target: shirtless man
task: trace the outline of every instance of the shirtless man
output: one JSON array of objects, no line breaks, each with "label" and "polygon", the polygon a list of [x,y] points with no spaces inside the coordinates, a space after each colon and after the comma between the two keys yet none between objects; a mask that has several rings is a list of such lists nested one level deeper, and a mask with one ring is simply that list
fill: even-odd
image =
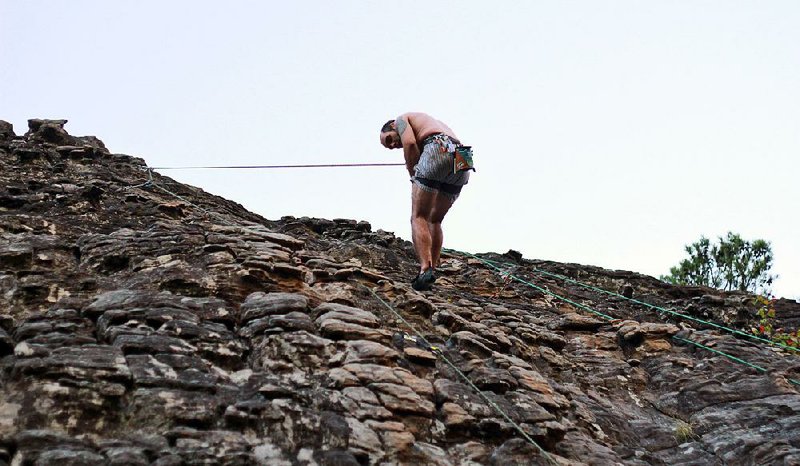
[{"label": "shirtless man", "polygon": [[411,217],[412,241],[420,263],[420,272],[412,282],[413,289],[421,291],[429,290],[435,280],[434,268],[440,263],[440,255],[443,242],[442,221],[448,211],[469,179],[469,171],[453,172],[453,152],[460,142],[452,130],[445,124],[424,113],[412,112],[401,115],[394,120],[389,121],[381,128],[380,141],[383,146],[389,149],[403,149],[406,167],[412,182],[412,213]]}]

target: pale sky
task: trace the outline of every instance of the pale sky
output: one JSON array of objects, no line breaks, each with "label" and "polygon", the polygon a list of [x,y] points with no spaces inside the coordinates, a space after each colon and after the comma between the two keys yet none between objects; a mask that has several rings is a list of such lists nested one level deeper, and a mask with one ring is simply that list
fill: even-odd
[{"label": "pale sky", "polygon": [[[474,150],[477,170],[444,223],[445,246],[475,252],[518,250],[526,257],[592,265],[660,276],[686,256],[682,247],[704,236],[715,238],[733,230],[749,240],[761,238],[773,243],[776,296],[800,298],[799,184],[800,139],[800,1],[420,1],[388,2],[350,1],[0,1],[0,118],[13,123],[17,134],[26,132],[28,118],[66,118],[71,135],[98,135],[113,152],[143,157],[150,166],[402,162],[402,152],[385,150],[379,143],[379,126],[406,111],[424,111],[444,121]],[[290,170],[172,171],[161,173],[240,203],[271,220],[285,215],[364,220],[409,240],[410,183],[403,167]]]}]

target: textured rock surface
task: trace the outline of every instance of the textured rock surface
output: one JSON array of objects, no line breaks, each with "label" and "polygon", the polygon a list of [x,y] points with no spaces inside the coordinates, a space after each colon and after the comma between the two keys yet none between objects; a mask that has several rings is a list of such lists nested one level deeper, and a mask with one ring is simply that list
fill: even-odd
[{"label": "textured rock surface", "polygon": [[[16,137],[10,125],[0,121],[0,464],[273,464],[340,465],[373,464],[547,464],[547,460],[513,428],[516,423],[560,464],[800,464],[800,396],[787,378],[800,379],[797,357],[688,321],[677,320],[622,298],[534,272],[544,270],[705,319],[744,329],[756,311],[747,296],[697,288],[677,288],[638,274],[570,264],[523,260],[515,252],[484,257],[517,265],[514,273],[535,283],[539,289],[505,278],[473,258],[447,254],[435,290],[420,295],[406,284],[416,268],[411,244],[364,222],[290,217],[270,222],[228,201],[154,173],[155,185],[147,185],[144,160],[109,152],[96,137],[71,137],[64,129],[65,120],[31,120],[28,133]],[[371,287],[434,345],[467,380],[426,345],[366,289]],[[766,374],[675,339],[676,335],[737,356],[768,370]],[[776,307],[790,325],[800,314],[797,303],[783,300]],[[611,322],[584,310],[584,306],[615,317]],[[473,386],[511,418],[502,417]],[[543,290],[570,298],[570,305]]]}]

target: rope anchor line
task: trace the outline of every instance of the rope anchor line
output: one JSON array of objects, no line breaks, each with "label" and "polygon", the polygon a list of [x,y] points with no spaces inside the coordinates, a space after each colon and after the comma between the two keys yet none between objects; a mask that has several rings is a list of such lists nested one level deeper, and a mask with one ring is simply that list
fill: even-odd
[{"label": "rope anchor line", "polygon": [[152,170],[178,170],[201,169],[269,169],[292,168],[328,168],[351,167],[372,167],[395,166],[405,166],[405,163],[345,163],[343,164],[306,164],[284,165],[251,165],[229,166],[193,166],[171,167],[147,167]]},{"label": "rope anchor line", "polygon": [[[432,345],[407,321],[369,287],[363,286],[382,303],[417,335],[424,346],[428,347],[432,352],[450,367],[496,411],[528,442],[532,445],[552,464],[558,464],[555,459],[524,431],[521,426],[517,423],[483,392],[461,371],[446,357],[441,349]],[[249,228],[234,224],[215,212],[210,212],[161,186],[154,181],[152,172],[157,167],[146,167],[148,174],[148,180],[140,185],[128,187],[130,188],[143,187],[144,188],[152,186],[206,213],[217,217],[228,225],[235,226],[248,230]],[[609,320],[614,320],[614,318],[577,303],[571,301],[547,290],[527,282],[513,275],[514,269],[505,272],[503,279],[511,279],[525,284],[605,318]],[[673,338],[719,354],[735,361],[745,364],[762,372],[768,372],[765,368],[758,366],[715,349],[687,339],[675,337]],[[280,166],[254,166],[252,167],[204,167],[208,168],[308,168],[299,166],[294,167]],[[483,259],[471,254],[453,251],[474,258],[502,272],[502,270]],[[786,378],[791,384],[800,385],[800,381]],[[182,169],[186,167],[166,167],[160,169]],[[375,164],[385,166],[404,164]]]},{"label": "rope anchor line", "polygon": [[711,326],[730,333],[791,351],[800,352],[800,348],[794,347],[749,333],[712,322],[670,309],[665,308],[632,298],[610,291],[589,285],[565,276],[548,272],[534,268],[534,272],[541,275],[551,276],[557,278],[573,283],[584,288],[621,298],[629,301],[655,310],[661,313],[665,313],[699,323]]},{"label": "rope anchor line", "polygon": [[360,285],[366,289],[388,309],[413,332],[416,334],[415,340],[430,349],[438,357],[452,369],[492,408],[514,427],[515,430],[528,442],[532,445],[551,463],[555,465],[558,464],[552,456],[542,447],[516,422],[496,403],[492,400],[482,391],[451,361],[445,355],[439,347],[430,344],[424,336],[409,322],[384,300],[371,288],[364,285]]},{"label": "rope anchor line", "polygon": [[[769,373],[768,369],[749,362],[745,360],[689,339],[673,336],[675,340],[690,344],[702,349],[707,350],[725,357],[731,360],[757,370],[762,373]],[[552,296],[564,302],[568,303],[595,314],[609,321],[619,320],[611,316],[604,314],[589,307],[575,302],[569,299],[549,291],[523,279],[513,276],[514,280]],[[463,251],[449,250],[451,251],[480,261],[498,273],[504,273],[503,269],[496,266],[497,262],[484,259],[472,254]],[[681,314],[639,301],[619,295],[619,296],[636,302],[658,310],[662,310],[672,314]],[[800,381],[781,375],[790,383],[800,387]],[[715,327],[726,329],[726,327],[694,318],[691,320],[697,320],[706,323]],[[599,291],[615,295],[617,294],[600,289],[585,285]],[[583,285],[581,282],[563,277],[563,278],[575,283]]]},{"label": "rope anchor line", "polygon": [[[706,325],[725,331],[725,332],[778,347],[795,352],[800,353],[800,348],[787,345],[783,343],[768,339],[720,324],[695,317],[675,310],[662,307],[629,297],[584,283],[566,276],[545,271],[535,267],[532,267],[534,273],[551,277],[557,278],[590,290],[602,293],[629,301],[657,311],[660,315],[667,314]],[[497,270],[502,270],[497,264],[504,265],[508,267],[518,268],[518,265],[498,262],[478,257],[465,252],[454,250],[448,250],[454,253],[472,257]],[[524,280],[516,280],[527,284]]]},{"label": "rope anchor line", "polygon": [[[508,422],[512,425],[517,432],[528,442],[532,445],[552,464],[557,465],[555,459],[524,431],[521,426],[517,423],[499,406],[485,394],[461,371],[446,357],[440,347],[430,344],[424,336],[410,323],[405,319],[369,287],[362,285],[366,289],[385,306],[401,321],[412,331],[416,334],[416,342],[429,349],[434,354],[440,358],[451,368],[495,410]],[[140,186],[152,186],[202,211],[207,214],[214,215],[224,222],[232,226],[239,226],[246,230],[248,228],[233,224],[214,212],[209,211],[187,200],[181,196],[163,187],[154,181],[152,175],[152,168],[148,168],[148,181]]]}]

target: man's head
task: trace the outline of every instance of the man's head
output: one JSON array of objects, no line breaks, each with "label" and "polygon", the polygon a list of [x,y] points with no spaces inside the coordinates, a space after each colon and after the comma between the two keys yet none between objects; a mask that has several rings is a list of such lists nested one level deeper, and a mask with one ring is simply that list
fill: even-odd
[{"label": "man's head", "polygon": [[397,149],[402,148],[402,144],[400,136],[396,129],[395,120],[390,120],[385,123],[381,129],[380,138],[381,144],[385,147],[389,149]]}]

